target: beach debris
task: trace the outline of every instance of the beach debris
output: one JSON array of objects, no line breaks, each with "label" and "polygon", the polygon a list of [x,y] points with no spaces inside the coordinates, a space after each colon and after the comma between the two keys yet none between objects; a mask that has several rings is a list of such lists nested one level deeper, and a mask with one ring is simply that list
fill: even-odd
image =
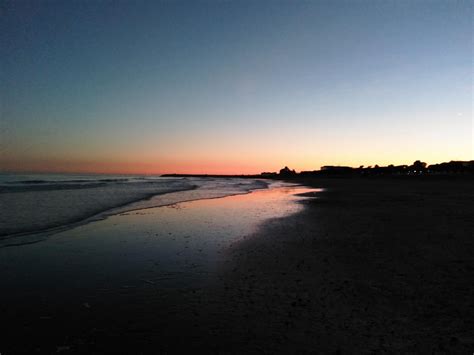
[{"label": "beach debris", "polygon": [[147,283],[153,285],[156,283],[150,280],[145,279],[141,279],[142,282]]},{"label": "beach debris", "polygon": [[69,346],[57,346],[56,349],[56,353],[60,353],[61,352],[70,350],[72,348]]}]

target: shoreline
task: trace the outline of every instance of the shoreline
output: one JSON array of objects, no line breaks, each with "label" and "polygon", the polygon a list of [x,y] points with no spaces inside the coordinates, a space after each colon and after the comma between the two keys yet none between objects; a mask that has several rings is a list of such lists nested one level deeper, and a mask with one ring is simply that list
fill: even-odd
[{"label": "shoreline", "polygon": [[[11,300],[18,308],[27,307],[28,313],[16,312],[4,318],[22,332],[10,333],[9,342],[26,334],[43,350],[64,349],[65,353],[100,353],[109,352],[178,353],[189,350],[222,353],[304,353],[316,351],[323,353],[466,353],[474,348],[474,307],[470,282],[474,277],[474,242],[468,233],[474,229],[471,212],[474,188],[470,183],[439,181],[429,184],[411,181],[402,184],[385,180],[316,179],[299,182],[310,188],[325,188],[314,198],[295,197],[299,207],[290,215],[271,212],[272,202],[263,198],[267,190],[208,201],[195,201],[162,208],[158,215],[152,211],[114,216],[96,225],[90,224],[76,234],[81,249],[68,250],[66,241],[53,237],[43,245],[61,252],[72,265],[83,259],[78,253],[83,253],[96,279],[98,270],[94,260],[110,260],[109,271],[95,281],[91,278],[81,280],[68,265],[63,265],[65,276],[78,279],[79,284],[69,281],[57,296],[46,278],[39,278],[45,293],[28,307],[25,302],[32,301],[27,292]],[[262,212],[275,215],[225,246],[208,268],[198,264],[210,260],[198,250],[205,247],[212,251],[214,247],[206,242],[209,232],[217,233],[216,243],[222,240],[222,233],[242,232],[241,221],[259,217]],[[151,249],[155,240],[153,228],[158,228],[163,238],[179,240],[176,259],[193,278],[158,265],[158,274],[153,263],[162,247]],[[118,264],[116,257],[97,255],[82,236],[95,234],[98,241],[113,249],[125,242],[116,254],[129,253],[142,264]],[[197,224],[190,229],[201,236],[189,236],[185,230],[167,237],[166,222],[176,217],[176,228],[187,228],[182,218]],[[50,330],[49,335],[30,333],[33,329]],[[90,291],[84,292],[84,283],[91,283]],[[115,282],[110,271],[118,274],[120,280]],[[239,219],[232,227],[226,223]],[[46,301],[50,296],[56,301]]]},{"label": "shoreline", "polygon": [[[204,199],[222,198],[232,196],[251,193],[255,191],[267,189],[271,186],[271,182],[264,182],[268,185],[264,187],[255,187],[250,190],[239,192],[233,192],[214,197],[192,197],[164,203],[159,203],[154,205],[148,206],[139,205],[158,197],[180,193],[190,192],[199,189],[199,186],[193,186],[187,189],[170,190],[165,192],[153,193],[148,196],[127,202],[92,214],[86,217],[82,217],[67,221],[59,225],[44,228],[38,230],[24,231],[12,234],[0,235],[0,248],[25,245],[40,242],[53,235],[91,223],[107,219],[108,217],[124,213],[174,205],[178,203],[196,201]],[[258,179],[262,181],[267,179]],[[27,239],[24,241],[19,241],[23,239]]]},{"label": "shoreline", "polygon": [[[187,190],[179,190],[160,193],[155,193],[143,198],[137,200],[133,200],[125,203],[93,214],[86,217],[82,217],[69,221],[67,221],[62,224],[55,226],[47,227],[43,229],[27,231],[24,231],[12,234],[0,235],[0,248],[15,246],[19,246],[39,242],[52,235],[94,222],[106,219],[107,217],[130,211],[128,210],[113,212],[115,211],[138,202],[145,201],[157,196],[173,193],[192,190],[196,189],[196,187],[192,187]],[[35,237],[39,238],[38,240],[28,241],[13,244],[7,243],[3,243],[12,239],[29,238],[33,238]]]},{"label": "shoreline", "polygon": [[[201,294],[215,278],[225,259],[224,250],[234,241],[251,234],[260,223],[270,217],[287,215],[301,209],[293,201],[303,199],[290,193],[308,189],[299,187],[280,187],[220,198],[183,202],[170,206],[125,213],[56,234],[40,243],[0,249],[0,275],[7,293],[2,293],[0,305],[3,319],[10,327],[0,340],[0,351],[6,354],[23,351],[54,352],[56,347],[68,347],[72,353],[123,351],[123,343],[114,339],[116,332],[130,341],[130,348],[148,349],[148,345],[135,343],[145,338],[156,346],[164,331],[170,339],[191,334],[179,332],[178,328],[183,327],[182,318],[189,320],[205,301],[197,302],[196,294]],[[130,321],[143,330],[141,334],[129,333]],[[171,340],[162,343],[164,350],[172,347]],[[29,344],[22,344],[22,337],[30,338]]]}]

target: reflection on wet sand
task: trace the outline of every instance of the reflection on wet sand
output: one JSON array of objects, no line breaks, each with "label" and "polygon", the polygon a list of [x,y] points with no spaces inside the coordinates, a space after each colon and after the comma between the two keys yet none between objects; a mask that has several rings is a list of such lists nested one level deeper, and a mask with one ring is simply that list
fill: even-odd
[{"label": "reflection on wet sand", "polygon": [[[255,232],[259,225],[267,219],[283,217],[299,211],[302,207],[297,201],[304,199],[300,194],[316,190],[300,187],[284,187],[222,198],[201,200],[126,213],[56,234],[46,241],[31,245],[1,249],[8,272],[1,278],[8,281],[10,287],[28,287],[33,293],[37,285],[27,281],[32,272],[31,266],[35,264],[35,278],[47,284],[49,279],[64,276],[61,282],[65,288],[73,287],[80,290],[101,284],[109,286],[134,283],[143,278],[147,279],[152,276],[158,280],[166,280],[169,285],[172,280],[178,284],[189,283],[188,278],[198,278],[211,272],[216,266],[222,251],[236,241]],[[68,280],[78,280],[82,281],[68,285]]]},{"label": "reflection on wet sand", "polygon": [[[0,249],[0,274],[4,288],[10,291],[2,296],[2,304],[7,310],[5,316],[19,327],[29,324],[29,332],[45,324],[30,324],[30,320],[59,319],[79,313],[83,316],[84,307],[92,314],[100,315],[107,323],[107,317],[114,317],[105,309],[113,305],[126,303],[131,313],[133,308],[151,301],[156,302],[168,292],[179,292],[190,289],[196,289],[213,280],[220,263],[225,262],[225,251],[234,243],[253,234],[264,221],[289,215],[297,212],[303,207],[297,202],[307,198],[300,194],[318,190],[295,186],[256,191],[249,194],[195,201],[125,213],[59,233],[40,243]],[[56,326],[52,325],[51,332],[62,332]],[[78,323],[73,326],[81,328],[87,324]]]}]

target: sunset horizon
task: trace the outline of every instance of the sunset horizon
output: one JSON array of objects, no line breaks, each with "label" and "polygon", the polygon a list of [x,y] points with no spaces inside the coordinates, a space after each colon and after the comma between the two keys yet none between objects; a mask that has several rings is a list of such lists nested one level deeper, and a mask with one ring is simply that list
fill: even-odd
[{"label": "sunset horizon", "polygon": [[113,173],[256,173],[289,165],[298,170],[312,170],[324,165],[362,165],[407,164],[419,158],[430,163],[473,159],[472,78],[469,2],[396,3],[304,2],[293,4],[282,2],[211,2],[206,4],[178,2],[145,2],[139,6],[126,2],[69,2],[47,1],[43,3],[27,2],[7,2],[1,27],[3,68],[0,171],[45,171]]},{"label": "sunset horizon", "polygon": [[[40,161],[36,161],[27,167],[21,168],[14,164],[4,163],[3,168],[0,172],[6,173],[57,174],[76,174],[147,175],[183,174],[194,175],[256,175],[266,172],[277,172],[282,168],[287,166],[298,172],[319,170],[322,166],[343,166],[357,168],[361,166],[366,167],[383,166],[396,165],[394,166],[410,165],[417,160],[424,162],[428,165],[456,161],[470,161],[473,159],[448,159],[436,161],[428,161],[425,159],[416,158],[409,160],[403,160],[382,162],[378,161],[366,163],[358,162],[354,163],[346,162],[328,161],[313,165],[309,164],[302,167],[297,165],[285,162],[269,165],[263,165],[259,167],[248,166],[247,164],[233,164],[232,167],[224,168],[226,164],[217,162],[213,164],[205,164],[196,162],[184,164],[180,164],[175,168],[169,168],[157,166],[153,163],[131,164],[117,164],[101,162],[102,163],[92,163],[86,162],[82,164],[77,162],[72,163],[68,162],[64,163],[52,162],[50,164]],[[98,165],[101,168],[93,168]],[[126,169],[120,168],[120,166],[126,167]]]}]

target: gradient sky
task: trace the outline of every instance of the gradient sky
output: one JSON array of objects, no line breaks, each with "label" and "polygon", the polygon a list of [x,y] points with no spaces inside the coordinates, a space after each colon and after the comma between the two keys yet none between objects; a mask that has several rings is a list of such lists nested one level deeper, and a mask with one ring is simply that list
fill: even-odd
[{"label": "gradient sky", "polygon": [[314,170],[323,165],[369,165],[406,164],[418,159],[431,163],[443,161],[473,159],[473,127],[472,116],[473,84],[472,1],[363,1],[1,1],[1,119],[0,166],[1,170],[148,173],[182,172],[199,173],[253,173],[276,170],[286,165],[299,170]]}]

